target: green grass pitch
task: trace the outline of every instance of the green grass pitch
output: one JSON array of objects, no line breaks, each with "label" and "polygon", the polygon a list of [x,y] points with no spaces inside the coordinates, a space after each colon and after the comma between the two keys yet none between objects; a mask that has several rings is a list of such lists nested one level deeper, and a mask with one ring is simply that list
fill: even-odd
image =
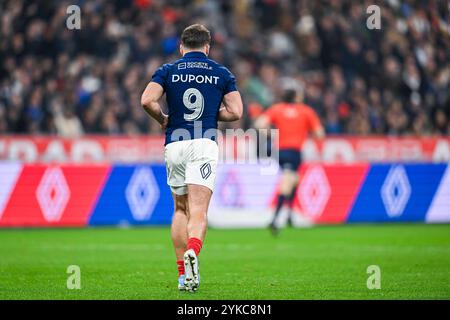
[{"label": "green grass pitch", "polygon": [[[450,299],[450,225],[392,224],[388,225],[349,225],[316,227],[305,229],[284,229],[277,238],[273,238],[267,230],[224,230],[210,229],[200,257],[201,285],[198,293],[178,292],[176,287],[177,281],[177,271],[168,228],[147,227],[124,229],[113,228],[0,230],[0,299]],[[66,286],[67,276],[66,270],[69,265],[78,265],[81,270],[81,290],[69,290]],[[367,290],[368,265],[378,265],[381,269],[381,290]]]}]

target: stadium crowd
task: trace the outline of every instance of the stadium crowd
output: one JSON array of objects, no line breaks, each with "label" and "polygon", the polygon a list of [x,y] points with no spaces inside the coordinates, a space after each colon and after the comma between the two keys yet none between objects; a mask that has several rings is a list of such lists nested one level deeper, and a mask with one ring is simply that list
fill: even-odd
[{"label": "stadium crowd", "polygon": [[[187,1],[175,0],[141,0],[37,1],[7,0],[0,3],[0,133],[57,134],[63,136],[75,136],[83,134],[160,134],[160,128],[140,108],[140,95],[155,69],[161,64],[178,58],[179,35],[184,27],[195,22],[203,23],[212,31],[213,41],[210,57],[228,66],[236,76],[245,104],[245,118],[237,126],[251,127],[255,117],[280,98],[283,88],[298,83],[304,88],[305,102],[315,108],[322,119],[328,134],[372,134],[409,135],[450,134],[450,9],[447,1],[404,1],[396,0],[378,1],[210,0]],[[66,27],[67,7],[75,3],[81,7],[81,30],[70,30]],[[375,3],[381,7],[381,30],[368,30],[366,7]]]}]

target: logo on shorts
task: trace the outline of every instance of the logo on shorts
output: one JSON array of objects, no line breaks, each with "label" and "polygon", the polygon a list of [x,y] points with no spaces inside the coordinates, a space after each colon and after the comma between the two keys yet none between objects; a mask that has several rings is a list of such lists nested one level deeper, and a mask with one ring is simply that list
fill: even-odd
[{"label": "logo on shorts", "polygon": [[211,169],[211,165],[209,163],[205,163],[200,167],[200,171],[202,178],[206,180],[211,174],[212,170]]}]

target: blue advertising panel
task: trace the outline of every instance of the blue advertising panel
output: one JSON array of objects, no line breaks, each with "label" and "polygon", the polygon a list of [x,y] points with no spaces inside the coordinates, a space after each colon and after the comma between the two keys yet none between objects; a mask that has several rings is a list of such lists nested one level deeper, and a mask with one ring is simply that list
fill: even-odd
[{"label": "blue advertising panel", "polygon": [[89,222],[90,225],[141,224],[170,224],[173,212],[173,204],[170,190],[166,183],[166,173],[164,165],[153,165],[149,166],[144,165],[140,166],[113,166],[113,167],[91,215]]},{"label": "blue advertising panel", "polygon": [[399,164],[385,165],[372,165],[357,197],[346,222],[410,222],[419,221],[423,222],[445,170],[447,165],[425,164],[415,164],[405,165]]}]

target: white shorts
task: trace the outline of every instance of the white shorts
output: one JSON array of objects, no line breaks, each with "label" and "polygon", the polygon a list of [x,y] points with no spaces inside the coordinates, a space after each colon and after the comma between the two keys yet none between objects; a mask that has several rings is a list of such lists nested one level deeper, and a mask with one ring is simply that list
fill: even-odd
[{"label": "white shorts", "polygon": [[165,146],[165,158],[167,173],[167,183],[171,188],[172,192],[178,195],[182,195],[187,194],[187,184],[192,184],[201,185],[207,187],[213,191],[216,175],[216,169],[218,160],[219,152],[217,143],[209,139],[194,139],[192,140],[179,141],[170,143]]}]

